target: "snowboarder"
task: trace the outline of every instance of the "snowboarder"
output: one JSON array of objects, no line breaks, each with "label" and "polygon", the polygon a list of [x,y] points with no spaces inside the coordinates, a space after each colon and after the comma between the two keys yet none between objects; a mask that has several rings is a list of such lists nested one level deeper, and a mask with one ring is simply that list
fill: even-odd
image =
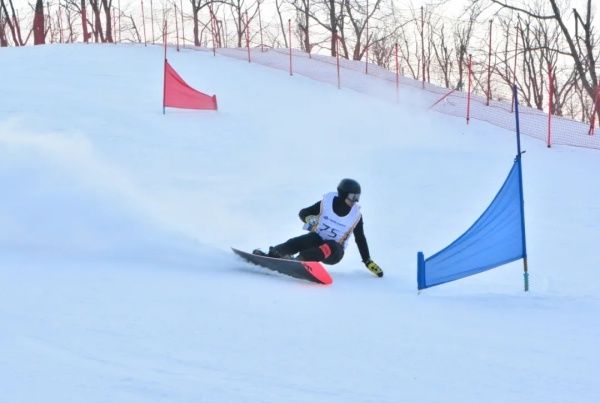
[{"label": "snowboarder", "polygon": [[[305,223],[304,227],[309,233],[291,239],[281,244],[270,247],[267,254],[256,248],[254,254],[278,258],[293,258],[303,261],[316,261],[331,265],[341,262],[350,235],[353,234],[363,262],[368,269],[375,275],[379,277],[383,277],[383,271],[371,258],[363,227],[363,221],[358,203],[361,192],[361,188],[358,182],[352,179],[342,179],[337,188],[337,192],[326,193],[322,200],[309,207],[300,210],[299,217]],[[294,257],[297,252],[298,256]]]}]

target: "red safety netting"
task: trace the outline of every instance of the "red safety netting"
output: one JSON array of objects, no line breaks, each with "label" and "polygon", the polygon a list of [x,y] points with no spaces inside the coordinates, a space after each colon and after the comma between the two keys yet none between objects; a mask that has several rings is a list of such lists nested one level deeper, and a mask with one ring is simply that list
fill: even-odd
[{"label": "red safety netting", "polygon": [[[404,76],[397,77],[394,72],[373,64],[369,64],[368,74],[365,74],[365,63],[343,59],[337,61],[334,57],[315,54],[311,55],[293,48],[294,66],[293,72],[320,81],[347,88],[386,100],[395,102],[409,99],[412,104],[417,103],[426,108],[450,115],[484,121],[511,131],[515,130],[515,122],[509,86],[505,85],[507,94],[499,99],[488,99],[484,96],[466,92],[448,89]],[[589,124],[554,115],[549,116],[547,112],[522,105],[520,109],[521,133],[548,143],[548,145],[565,145],[600,149],[600,136],[591,131]],[[240,59],[248,59],[248,52],[251,53],[251,61],[274,68],[284,70],[290,69],[290,49],[230,48],[217,49],[217,54]],[[417,98],[411,91],[422,91]],[[200,51],[208,51],[208,49],[194,48]],[[338,62],[341,72],[335,68]]]}]

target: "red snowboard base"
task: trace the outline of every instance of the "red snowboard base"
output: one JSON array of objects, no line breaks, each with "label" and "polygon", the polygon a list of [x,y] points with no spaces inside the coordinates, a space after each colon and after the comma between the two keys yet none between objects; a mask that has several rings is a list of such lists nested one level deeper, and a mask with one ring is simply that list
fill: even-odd
[{"label": "red snowboard base", "polygon": [[232,248],[233,252],[240,256],[249,262],[292,277],[302,279],[321,284],[330,284],[334,281],[320,262],[306,262],[286,259],[282,259],[256,255]]}]

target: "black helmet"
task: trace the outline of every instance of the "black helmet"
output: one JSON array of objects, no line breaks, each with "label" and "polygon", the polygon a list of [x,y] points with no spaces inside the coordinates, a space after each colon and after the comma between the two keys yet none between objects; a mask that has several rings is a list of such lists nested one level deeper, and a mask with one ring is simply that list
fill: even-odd
[{"label": "black helmet", "polygon": [[346,178],[341,180],[337,188],[338,196],[344,199],[350,194],[360,195],[361,191],[360,183],[352,179]]}]

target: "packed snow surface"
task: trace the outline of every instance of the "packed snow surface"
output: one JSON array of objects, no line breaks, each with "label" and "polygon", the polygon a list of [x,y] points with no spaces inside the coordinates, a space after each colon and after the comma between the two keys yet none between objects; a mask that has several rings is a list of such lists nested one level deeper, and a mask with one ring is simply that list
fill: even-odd
[{"label": "packed snow surface", "polygon": [[[524,293],[521,261],[416,294],[416,252],[433,255],[463,233],[487,207],[507,176],[516,153],[515,133],[477,122],[437,114],[423,109],[420,90],[404,88],[398,103],[236,59],[197,50],[169,51],[169,62],[190,85],[219,99],[219,112],[162,109],[163,49],[149,46],[54,45],[1,49],[0,151],[0,402],[459,402],[600,402],[600,221],[599,150],[547,146],[529,137],[522,138],[526,225],[531,291]],[[335,282],[330,286],[317,286],[249,265],[229,251],[231,246],[246,250],[264,248],[303,233],[297,211],[316,202],[345,176],[357,179],[363,187],[361,203],[370,253],[386,274],[379,280],[363,266],[353,239],[342,262],[328,268]]]}]

